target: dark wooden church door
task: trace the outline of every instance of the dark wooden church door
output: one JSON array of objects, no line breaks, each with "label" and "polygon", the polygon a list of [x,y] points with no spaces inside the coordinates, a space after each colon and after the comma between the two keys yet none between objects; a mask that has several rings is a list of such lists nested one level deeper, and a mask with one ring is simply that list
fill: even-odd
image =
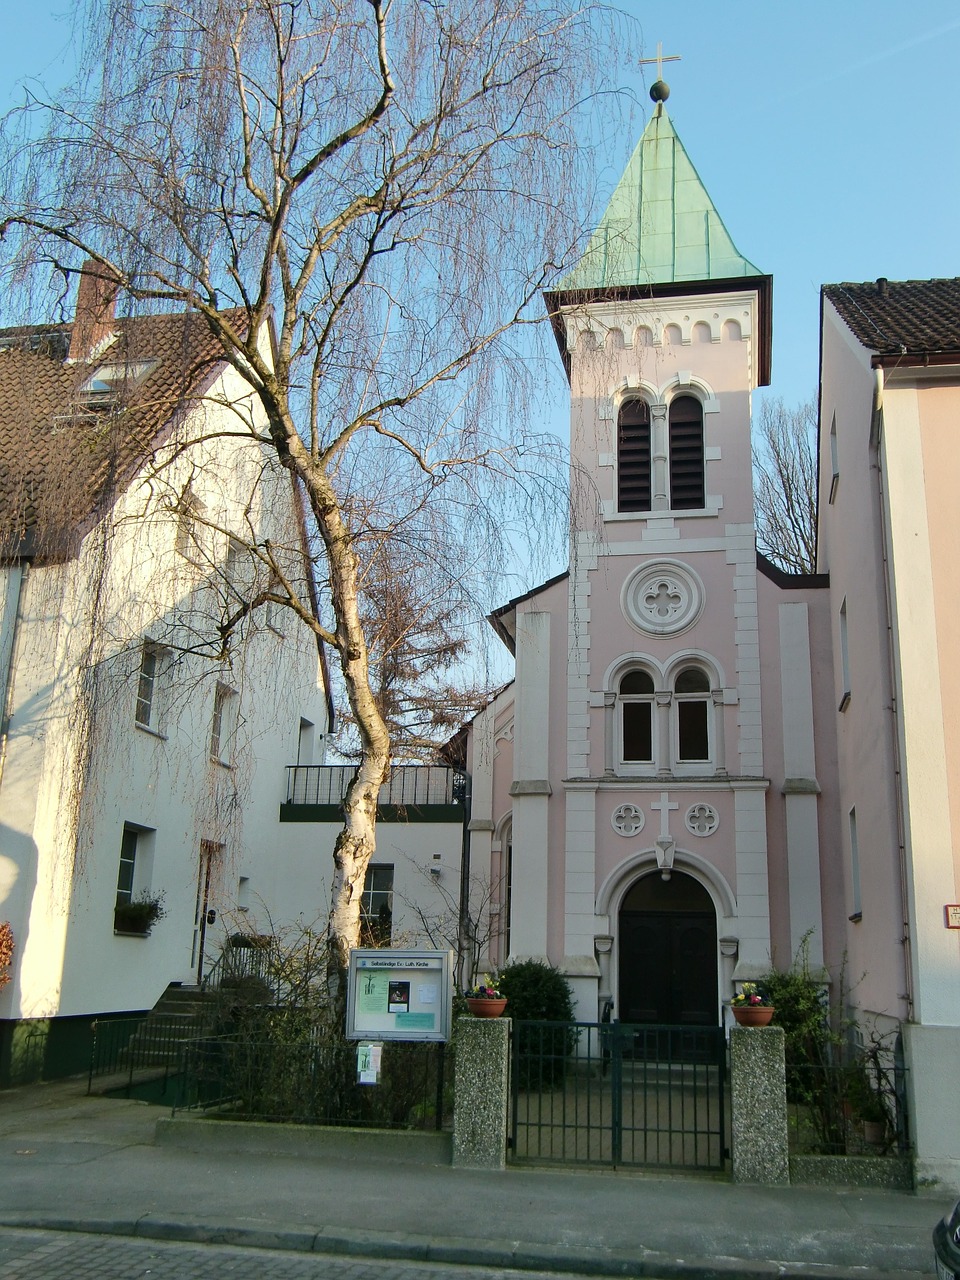
[{"label": "dark wooden church door", "polygon": [[717,934],[716,915],[707,891],[691,877],[675,872],[667,882],[657,874],[646,876],[633,887],[625,899],[619,915],[619,995],[617,1015],[621,1022],[705,1026],[718,1026]]}]

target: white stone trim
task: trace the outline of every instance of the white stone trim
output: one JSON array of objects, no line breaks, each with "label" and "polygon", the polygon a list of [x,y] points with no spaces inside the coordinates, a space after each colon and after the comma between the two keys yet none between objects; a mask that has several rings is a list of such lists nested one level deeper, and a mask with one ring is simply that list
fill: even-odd
[{"label": "white stone trim", "polygon": [[[736,933],[737,900],[726,878],[709,860],[686,849],[675,848],[673,869],[689,874],[702,883],[710,894],[717,912],[718,934]],[[638,850],[620,862],[607,876],[599,887],[596,900],[598,916],[607,916],[612,922],[617,917],[623,897],[632,885],[642,874],[656,869],[658,864],[656,847],[647,847]]]}]

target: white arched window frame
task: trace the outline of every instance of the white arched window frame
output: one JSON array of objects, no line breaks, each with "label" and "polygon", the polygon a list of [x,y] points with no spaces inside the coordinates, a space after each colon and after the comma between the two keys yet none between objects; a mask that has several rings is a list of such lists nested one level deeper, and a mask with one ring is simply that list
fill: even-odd
[{"label": "white arched window frame", "polygon": [[667,436],[668,478],[667,490],[670,510],[703,510],[706,502],[706,486],[704,408],[702,401],[690,388],[684,388],[672,396],[668,407]]},{"label": "white arched window frame", "polygon": [[620,401],[617,412],[617,511],[622,514],[648,514],[653,508],[653,447],[650,403],[647,398],[633,391]]},{"label": "white arched window frame", "polygon": [[645,668],[631,667],[619,679],[617,724],[618,732],[619,758],[624,769],[651,772],[657,765],[657,738],[655,718],[655,703],[656,685],[653,675]]},{"label": "white arched window frame", "polygon": [[674,758],[677,769],[709,766],[713,760],[713,719],[710,674],[699,664],[688,663],[677,670],[672,683],[674,711]]},{"label": "white arched window frame", "polygon": [[[658,664],[648,654],[637,653],[622,655],[607,670],[604,676],[604,772],[609,776],[654,776],[668,770],[669,738],[662,703],[666,695],[663,674]],[[646,746],[647,723],[649,717],[649,752],[638,748]]]},{"label": "white arched window frame", "polygon": [[[678,776],[726,775],[723,707],[725,700],[723,671],[711,657],[696,649],[676,654],[664,670],[647,654],[624,655],[613,664],[604,675],[605,744],[604,749],[604,771],[609,776]],[[651,727],[650,760],[633,759],[625,748],[624,713],[644,716],[648,713],[628,711],[633,707],[649,707]],[[652,684],[630,678],[643,674]],[[701,753],[705,741],[706,754]]]}]

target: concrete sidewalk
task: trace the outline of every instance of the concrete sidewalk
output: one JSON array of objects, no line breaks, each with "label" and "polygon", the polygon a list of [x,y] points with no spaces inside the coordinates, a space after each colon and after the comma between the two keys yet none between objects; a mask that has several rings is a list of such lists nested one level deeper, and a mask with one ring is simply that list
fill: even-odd
[{"label": "concrete sidewalk", "polygon": [[604,1275],[710,1277],[808,1275],[841,1280],[920,1276],[934,1273],[931,1230],[953,1197],[873,1191],[743,1188],[719,1180],[616,1173],[514,1169],[501,1173],[454,1170],[448,1166],[381,1161],[370,1155],[325,1154],[319,1157],[231,1149],[231,1144],[211,1140],[196,1150],[154,1140],[158,1119],[170,1113],[144,1103],[85,1096],[86,1080],[33,1086],[0,1093],[0,1225],[24,1225],[400,1259],[438,1261]]}]

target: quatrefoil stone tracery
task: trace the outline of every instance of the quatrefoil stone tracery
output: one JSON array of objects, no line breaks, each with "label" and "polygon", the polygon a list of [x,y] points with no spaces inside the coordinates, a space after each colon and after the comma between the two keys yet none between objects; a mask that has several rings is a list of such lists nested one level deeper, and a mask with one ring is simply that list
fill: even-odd
[{"label": "quatrefoil stone tracery", "polygon": [[625,581],[621,596],[621,606],[625,617],[639,630],[647,634],[662,635],[676,634],[693,624],[700,615],[704,602],[703,584],[696,573],[687,565],[679,561],[661,560],[637,568]]},{"label": "quatrefoil stone tracery", "polygon": [[645,819],[643,811],[638,807],[632,804],[622,804],[613,812],[611,821],[614,829],[622,836],[629,837],[636,835],[643,829]]},{"label": "quatrefoil stone tracery", "polygon": [[671,619],[684,605],[684,593],[675,586],[677,585],[664,578],[660,578],[645,591],[643,598],[643,605],[646,610],[661,619]]},{"label": "quatrefoil stone tracery", "polygon": [[694,836],[705,837],[712,835],[719,825],[719,815],[715,808],[709,804],[699,803],[690,807],[685,816],[685,826]]}]

